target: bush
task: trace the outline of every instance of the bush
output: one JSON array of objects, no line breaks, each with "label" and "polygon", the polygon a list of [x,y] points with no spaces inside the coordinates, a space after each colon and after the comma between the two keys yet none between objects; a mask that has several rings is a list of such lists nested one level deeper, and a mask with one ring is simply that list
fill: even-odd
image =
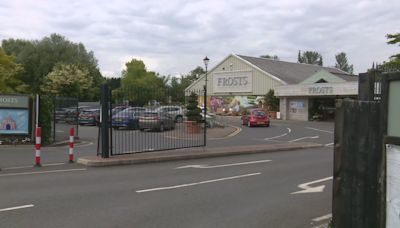
[{"label": "bush", "polygon": [[202,118],[201,114],[200,116],[201,110],[198,106],[198,95],[193,92],[192,92],[188,99],[188,103],[186,107],[187,111],[186,115],[188,120],[191,121],[201,122]]},{"label": "bush", "polygon": [[54,106],[52,97],[42,95],[40,98],[39,125],[42,129],[42,143],[43,145],[47,145],[51,143],[52,139],[52,128],[53,112]]},{"label": "bush", "polygon": [[275,95],[274,97],[274,90],[270,89],[268,93],[264,96],[264,100],[266,104],[269,111],[279,111],[279,97],[278,99]]}]

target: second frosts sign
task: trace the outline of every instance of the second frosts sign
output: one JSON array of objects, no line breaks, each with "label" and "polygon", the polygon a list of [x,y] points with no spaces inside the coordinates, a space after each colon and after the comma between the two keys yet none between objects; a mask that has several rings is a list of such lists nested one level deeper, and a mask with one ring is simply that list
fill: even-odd
[{"label": "second frosts sign", "polygon": [[214,93],[229,92],[252,92],[252,72],[250,71],[238,71],[234,72],[228,72],[214,73],[213,76],[213,87]]}]

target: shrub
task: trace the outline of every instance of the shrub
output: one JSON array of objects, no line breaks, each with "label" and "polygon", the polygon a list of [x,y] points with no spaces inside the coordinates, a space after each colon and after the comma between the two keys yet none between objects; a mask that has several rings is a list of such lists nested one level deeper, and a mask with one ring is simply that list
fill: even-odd
[{"label": "shrub", "polygon": [[201,114],[200,116],[201,110],[198,106],[198,95],[193,92],[192,92],[188,99],[188,103],[186,107],[187,111],[186,115],[188,120],[191,121],[201,122],[202,118]]}]

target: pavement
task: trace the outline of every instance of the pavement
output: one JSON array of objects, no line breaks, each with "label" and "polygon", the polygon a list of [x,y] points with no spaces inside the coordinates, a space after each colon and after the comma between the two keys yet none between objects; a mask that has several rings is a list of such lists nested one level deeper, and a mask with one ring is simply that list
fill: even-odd
[{"label": "pavement", "polygon": [[[321,144],[306,142],[294,142],[292,143],[280,143],[261,145],[253,145],[229,147],[220,147],[214,148],[202,147],[178,149],[162,151],[144,152],[125,155],[118,155],[107,158],[102,158],[98,156],[87,156],[81,157],[76,161],[80,164],[93,167],[110,166],[118,165],[139,164],[157,162],[181,160],[194,159],[213,157],[231,156],[236,155],[250,154],[283,151],[320,147],[324,146]],[[208,140],[226,139],[234,136],[240,132],[241,128],[231,125],[229,125],[223,128],[214,128],[207,131]]]}]

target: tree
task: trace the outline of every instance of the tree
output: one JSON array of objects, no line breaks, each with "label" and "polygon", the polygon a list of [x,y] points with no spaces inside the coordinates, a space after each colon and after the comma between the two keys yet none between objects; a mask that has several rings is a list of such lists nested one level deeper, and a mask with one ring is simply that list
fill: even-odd
[{"label": "tree", "polygon": [[45,83],[43,84],[42,89],[43,93],[52,95],[56,96],[75,97],[80,97],[92,91],[91,90],[93,82],[89,76],[89,71],[86,69],[73,64],[71,65],[60,64],[54,67],[53,71],[48,74],[45,79]]},{"label": "tree", "polygon": [[[384,62],[383,67],[394,70],[399,70],[400,68],[400,53],[396,54],[391,56],[389,61],[388,62]],[[400,47],[400,33],[395,33],[397,34],[387,34],[387,39],[389,39],[388,44],[399,44]]]},{"label": "tree", "polygon": [[260,58],[264,58],[276,60],[279,60],[279,57],[276,55],[272,55],[274,56],[270,55],[266,54],[267,55],[261,55]]},{"label": "tree", "polygon": [[348,60],[346,54],[347,53],[342,52],[335,55],[336,62],[335,65],[335,67],[344,71],[350,74],[353,74],[353,65],[349,65]]},{"label": "tree", "polygon": [[192,92],[188,98],[188,103],[186,107],[187,111],[186,115],[188,120],[188,121],[192,121],[201,122],[202,118],[201,114],[201,110],[198,106],[198,97],[196,93]]},{"label": "tree", "polygon": [[278,99],[275,95],[274,97],[274,90],[270,89],[266,95],[264,96],[264,100],[267,106],[268,110],[273,111],[278,111],[279,109],[279,97]]},{"label": "tree", "polygon": [[319,65],[322,66],[323,64],[322,56],[318,52],[312,51],[306,51],[301,54],[301,51],[299,51],[298,56],[298,61],[299,63],[303,63],[315,65]]},{"label": "tree", "polygon": [[0,49],[0,93],[4,93],[25,92],[27,89],[27,85],[23,83],[20,79],[20,77],[23,71],[23,67],[19,64],[15,64],[14,57],[6,55],[3,49],[1,47]]},{"label": "tree", "polygon": [[167,101],[166,92],[166,84],[168,81],[168,77],[162,77],[154,72],[147,71],[145,64],[142,60],[132,59],[131,61],[126,63],[126,69],[122,71],[122,75],[121,84],[122,94],[126,94],[129,96],[124,98],[129,100],[129,102],[133,105],[143,106],[152,100],[163,101]]},{"label": "tree", "polygon": [[89,72],[88,76],[93,83],[91,90],[87,97],[80,97],[84,100],[98,100],[99,96],[99,88],[103,80],[97,65],[97,61],[94,56],[93,52],[88,52],[82,43],[72,43],[62,36],[57,34],[53,34],[49,37],[44,37],[41,41],[34,40],[30,41],[17,39],[2,40],[2,46],[8,55],[12,55],[16,57],[16,62],[22,65],[25,70],[21,76],[21,80],[28,85],[33,93],[40,93],[46,75],[50,73],[56,65],[61,64],[71,65],[72,64],[76,65],[82,68],[86,68]]}]

